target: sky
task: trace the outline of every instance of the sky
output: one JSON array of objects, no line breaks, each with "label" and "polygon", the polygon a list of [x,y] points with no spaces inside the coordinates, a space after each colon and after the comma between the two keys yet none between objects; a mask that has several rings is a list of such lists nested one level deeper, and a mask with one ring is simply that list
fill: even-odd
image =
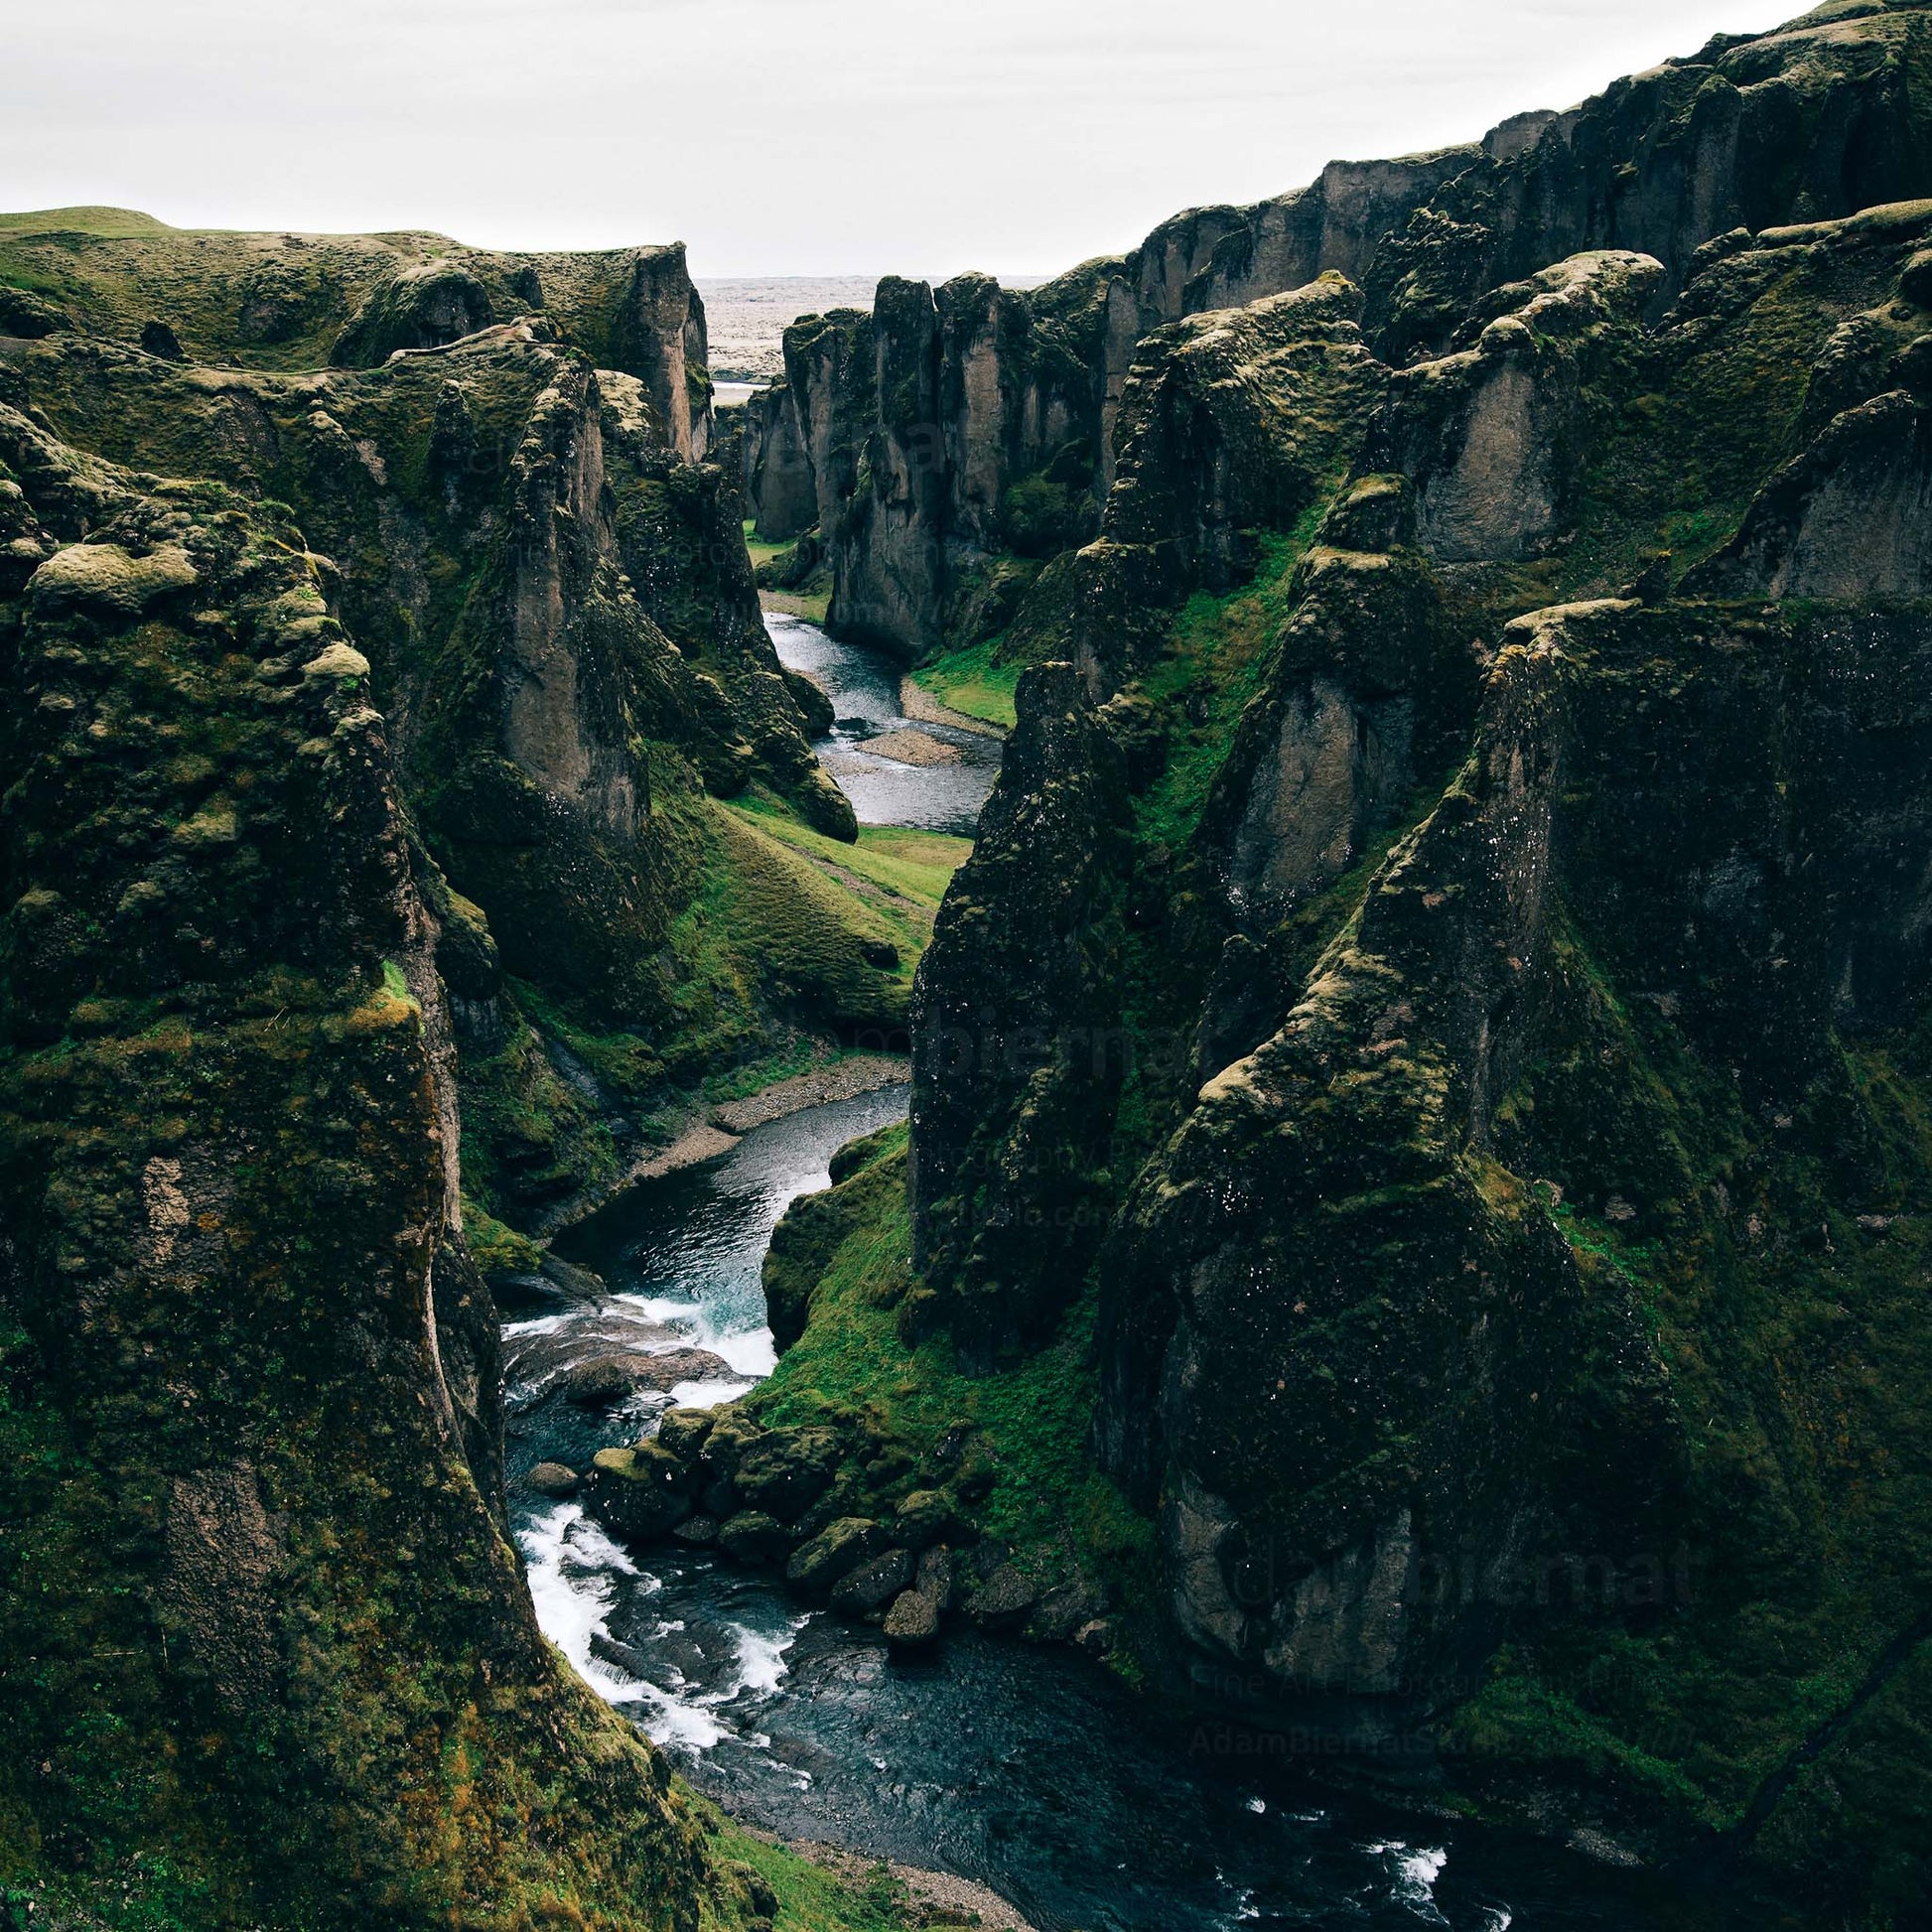
[{"label": "sky", "polygon": [[1411,153],[1475,137],[1511,112],[1566,105],[1721,32],[1761,31],[1803,10],[1803,0],[12,0],[0,72],[0,207],[135,207],[178,225],[343,231],[427,227],[484,247],[596,247],[683,238],[698,276],[859,273],[1050,275],[1087,257],[1129,248],[1164,216],[1200,202],[1250,202],[1305,183],[1328,160]]}]

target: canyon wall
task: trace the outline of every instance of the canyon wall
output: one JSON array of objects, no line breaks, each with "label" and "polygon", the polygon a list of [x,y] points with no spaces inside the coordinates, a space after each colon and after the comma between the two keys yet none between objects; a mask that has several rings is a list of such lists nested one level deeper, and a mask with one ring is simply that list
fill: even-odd
[{"label": "canyon wall", "polygon": [[[1849,0],[1764,36],[1719,36],[1698,54],[1623,80],[1573,109],[1518,115],[1469,145],[1392,161],[1331,163],[1311,186],[1250,207],[1195,208],[1163,223],[1127,256],[1096,260],[1030,292],[994,291],[982,276],[963,276],[935,291],[891,280],[873,313],[802,319],[787,336],[785,379],[753,400],[747,491],[762,537],[776,541],[815,531],[810,553],[831,569],[831,624],[911,657],[1009,632],[1032,565],[1089,539],[1115,474],[1118,411],[1138,345],[1152,331],[1195,313],[1245,306],[1336,270],[1362,289],[1367,340],[1393,365],[1444,348],[1486,292],[1591,248],[1627,248],[1658,260],[1652,318],[1677,295],[1698,248],[1720,234],[1842,215],[1932,191],[1932,155],[1921,105],[1931,54],[1921,10]],[[847,346],[823,353],[828,333]]]},{"label": "canyon wall", "polygon": [[738,1910],[659,1755],[562,1667],[542,1636],[505,1531],[495,1311],[463,1242],[452,1009],[438,972],[447,890],[413,836],[387,720],[371,705],[370,661],[331,613],[316,561],[286,517],[213,483],[156,483],[72,450],[18,407],[0,406],[0,656],[10,695],[4,730],[6,917],[0,943],[0,1707],[10,1747],[0,1768],[0,1878],[9,1908],[61,1923],[417,1925],[552,1920],[697,1928],[701,1895]]},{"label": "canyon wall", "polygon": [[[1115,474],[1095,540],[1038,579],[1026,617],[1043,661],[1022,674],[1007,766],[918,975],[907,1192],[917,1277],[899,1306],[908,1344],[936,1335],[996,1384],[1093,1324],[1092,1454],[1153,1526],[1162,1609],[1144,1649],[1220,1703],[1602,1846],[1852,1915],[1895,1909],[1922,1884],[1928,1668],[1916,1438],[1932,1347],[1915,1274],[1932,1165],[1921,1131],[1932,899],[1932,586],[1926,552],[1932,203],[1907,201],[1702,242],[1656,215],[1655,247],[1483,257],[1511,279],[1460,295],[1446,340],[1392,339],[1388,298],[1336,275],[1146,335],[1119,392]],[[1611,90],[1564,137],[1620,102],[1760,86],[1799,104],[1820,71],[1847,124],[1894,126],[1865,153],[1908,152],[1920,11],[1848,10]],[[1415,223],[1408,288],[1446,285],[1463,241]],[[1808,1698],[1802,1658],[1842,1657],[1831,1695]],[[1556,134],[1481,165],[1512,180]],[[1538,232],[1594,238],[1575,209]]]}]

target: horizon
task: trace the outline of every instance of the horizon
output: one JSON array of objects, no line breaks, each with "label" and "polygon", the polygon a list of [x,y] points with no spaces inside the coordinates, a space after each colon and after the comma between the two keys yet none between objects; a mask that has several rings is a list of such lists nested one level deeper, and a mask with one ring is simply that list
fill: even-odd
[{"label": "horizon", "polygon": [[968,41],[873,0],[583,0],[540,11],[528,0],[417,0],[401,11],[350,0],[322,20],[287,6],[202,0],[193,34],[124,0],[82,0],[17,26],[0,165],[6,200],[25,212],[79,206],[137,209],[180,229],[324,233],[435,232],[483,250],[587,250],[682,240],[700,281],[952,276],[976,267],[1009,283],[1047,279],[1091,258],[1126,252],[1166,218],[1190,207],[1252,204],[1308,184],[1332,160],[1395,157],[1469,142],[1514,113],[1573,105],[1627,73],[1693,54],[1716,33],[1761,33],[1792,17],[1788,0],[1635,0],[1609,17],[1578,0],[1403,0],[1372,34],[1326,10],[1231,0],[1176,31],[1157,0],[1128,0],[1097,38],[1070,0],[996,0]]}]

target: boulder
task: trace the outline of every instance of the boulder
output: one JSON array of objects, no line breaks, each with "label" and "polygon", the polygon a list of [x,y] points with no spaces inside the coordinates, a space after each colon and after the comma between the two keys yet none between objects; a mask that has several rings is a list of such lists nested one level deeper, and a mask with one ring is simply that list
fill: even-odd
[{"label": "boulder", "polygon": [[1026,1620],[1036,1600],[1036,1588],[1011,1562],[1000,1565],[965,1600],[963,1608],[978,1628],[989,1631],[1015,1629]]},{"label": "boulder", "polygon": [[564,1498],[576,1493],[582,1479],[578,1472],[559,1462],[545,1459],[536,1464],[530,1471],[527,1478],[528,1486],[539,1494],[556,1499]]},{"label": "boulder", "polygon": [[761,1439],[765,1432],[734,1407],[713,1411],[713,1426],[705,1441],[704,1461],[708,1476],[735,1477],[740,1461],[747,1450]]},{"label": "boulder", "polygon": [[1109,1619],[1095,1617],[1074,1632],[1072,1639],[1075,1646],[1091,1656],[1104,1657],[1112,1651],[1114,1639],[1113,1625]]},{"label": "boulder", "polygon": [[918,1552],[944,1539],[953,1527],[955,1516],[950,1499],[942,1490],[913,1490],[901,1500],[895,1513],[895,1534],[905,1547]]},{"label": "boulder", "polygon": [[714,1427],[712,1411],[692,1408],[675,1408],[666,1412],[659,1422],[656,1440],[661,1447],[684,1462],[692,1462],[698,1457]]},{"label": "boulder", "polygon": [[724,1358],[704,1349],[678,1348],[652,1354],[615,1353],[597,1356],[572,1368],[561,1379],[565,1399],[584,1407],[607,1406],[646,1390],[666,1392],[680,1382],[729,1379],[734,1372]]},{"label": "boulder", "polygon": [[706,1514],[694,1514],[675,1527],[672,1532],[674,1540],[692,1547],[708,1547],[719,1541],[720,1525],[717,1518]]},{"label": "boulder", "polygon": [[145,352],[158,358],[178,362],[186,359],[182,345],[172,328],[167,324],[158,320],[148,320],[143,326],[140,338],[140,345]]},{"label": "boulder", "polygon": [[747,1504],[786,1522],[797,1518],[828,1489],[839,1463],[839,1441],[829,1428],[801,1427],[768,1431],[741,1452],[735,1472],[739,1493]]},{"label": "boulder", "polygon": [[886,1551],[887,1537],[880,1525],[869,1519],[847,1517],[834,1521],[794,1551],[785,1569],[786,1582],[813,1594],[828,1592],[834,1582]]},{"label": "boulder", "polygon": [[917,1589],[906,1589],[895,1600],[887,1614],[883,1627],[885,1636],[896,1648],[917,1649],[931,1644],[939,1635],[940,1611],[934,1600]]},{"label": "boulder", "polygon": [[896,1547],[857,1566],[839,1579],[832,1588],[830,1598],[832,1608],[847,1616],[862,1617],[872,1614],[907,1588],[913,1583],[914,1561],[910,1551]]},{"label": "boulder", "polygon": [[780,1561],[790,1548],[792,1539],[782,1525],[766,1513],[759,1511],[743,1511],[725,1520],[719,1529],[718,1542],[734,1559],[747,1564],[768,1564]]},{"label": "boulder", "polygon": [[925,1550],[918,1558],[915,1581],[917,1590],[932,1601],[941,1614],[951,1605],[955,1582],[955,1565],[951,1551],[939,1548]]},{"label": "boulder", "polygon": [[605,1298],[606,1286],[602,1278],[592,1271],[551,1254],[545,1254],[538,1267],[538,1275],[557,1292],[579,1301],[595,1304]]},{"label": "boulder", "polygon": [[584,1496],[587,1512],[613,1534],[627,1541],[649,1541],[664,1534],[691,1513],[690,1478],[682,1464],[652,1442],[634,1448],[600,1450],[585,1478]]}]

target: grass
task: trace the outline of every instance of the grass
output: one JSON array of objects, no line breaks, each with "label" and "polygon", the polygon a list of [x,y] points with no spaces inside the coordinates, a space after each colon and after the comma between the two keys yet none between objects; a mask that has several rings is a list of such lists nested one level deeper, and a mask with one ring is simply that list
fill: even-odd
[{"label": "grass", "polygon": [[756,537],[756,519],[745,519],[743,525],[746,546],[755,569],[777,558],[792,547],[789,542],[766,542]]},{"label": "grass", "polygon": [[147,238],[180,232],[157,218],[132,209],[92,206],[0,213],[0,233],[28,234],[80,233],[102,238]]},{"label": "grass", "polygon": [[912,1285],[910,1228],[901,1158],[908,1133],[903,1126],[881,1138],[881,1158],[851,1185],[862,1190],[853,1224],[820,1279],[805,1331],[746,1405],[766,1425],[810,1423],[840,1411],[859,1411],[882,1439],[916,1462],[931,1462],[943,1439],[964,1433],[975,1439],[967,1460],[982,1464],[993,1485],[976,1514],[983,1533],[1011,1544],[1023,1568],[1051,1572],[1072,1559],[1096,1570],[1130,1606],[1145,1600],[1152,1560],[1152,1529],[1090,1460],[1087,1443],[1096,1394],[1093,1335],[1098,1298],[1091,1292],[1075,1305],[1056,1336],[1016,1368],[994,1376],[972,1377],[960,1370],[949,1338],[941,1334],[909,1348],[899,1334],[895,1311]]},{"label": "grass", "polygon": [[975,645],[943,653],[912,671],[912,680],[939,702],[966,715],[1009,731],[1016,723],[1014,692],[1023,665],[1003,665],[994,660],[998,639],[990,639]]},{"label": "grass", "polygon": [[[857,1883],[834,1874],[782,1844],[737,1826],[713,1805],[685,1791],[685,1796],[700,1816],[717,1858],[748,1867],[768,1885],[778,1904],[773,1919],[774,1932],[898,1932],[921,1921],[910,1909],[906,1890],[884,1863],[875,1864],[864,1881]],[[702,1932],[721,1932],[726,1923],[707,1914],[701,1922]]]},{"label": "grass", "polygon": [[821,626],[827,621],[830,600],[830,591],[810,593],[760,589],[759,593],[761,609],[797,618]]},{"label": "grass", "polygon": [[[831,595],[828,576],[821,570],[812,581],[824,581],[826,588],[819,590],[793,590],[762,588],[759,592],[761,608],[823,625],[827,619]],[[755,533],[755,519],[743,522],[746,545],[755,571],[784,555],[794,547],[790,542],[776,543],[759,540]]]},{"label": "grass", "polygon": [[1290,609],[1289,587],[1329,503],[1326,493],[1306,512],[1291,535],[1262,535],[1259,566],[1251,582],[1230,596],[1196,592],[1178,614],[1165,655],[1142,682],[1142,690],[1158,707],[1177,712],[1180,700],[1197,688],[1206,693],[1205,715],[1197,722],[1177,721],[1164,772],[1139,805],[1140,834],[1144,842],[1180,848],[1193,831],[1242,713],[1263,685],[1270,649]]},{"label": "grass", "polygon": [[773,800],[758,798],[729,808],[835,874],[856,875],[887,893],[935,911],[953,874],[970,853],[972,841],[966,837],[895,827],[861,827],[856,845],[834,840],[803,825]]}]

